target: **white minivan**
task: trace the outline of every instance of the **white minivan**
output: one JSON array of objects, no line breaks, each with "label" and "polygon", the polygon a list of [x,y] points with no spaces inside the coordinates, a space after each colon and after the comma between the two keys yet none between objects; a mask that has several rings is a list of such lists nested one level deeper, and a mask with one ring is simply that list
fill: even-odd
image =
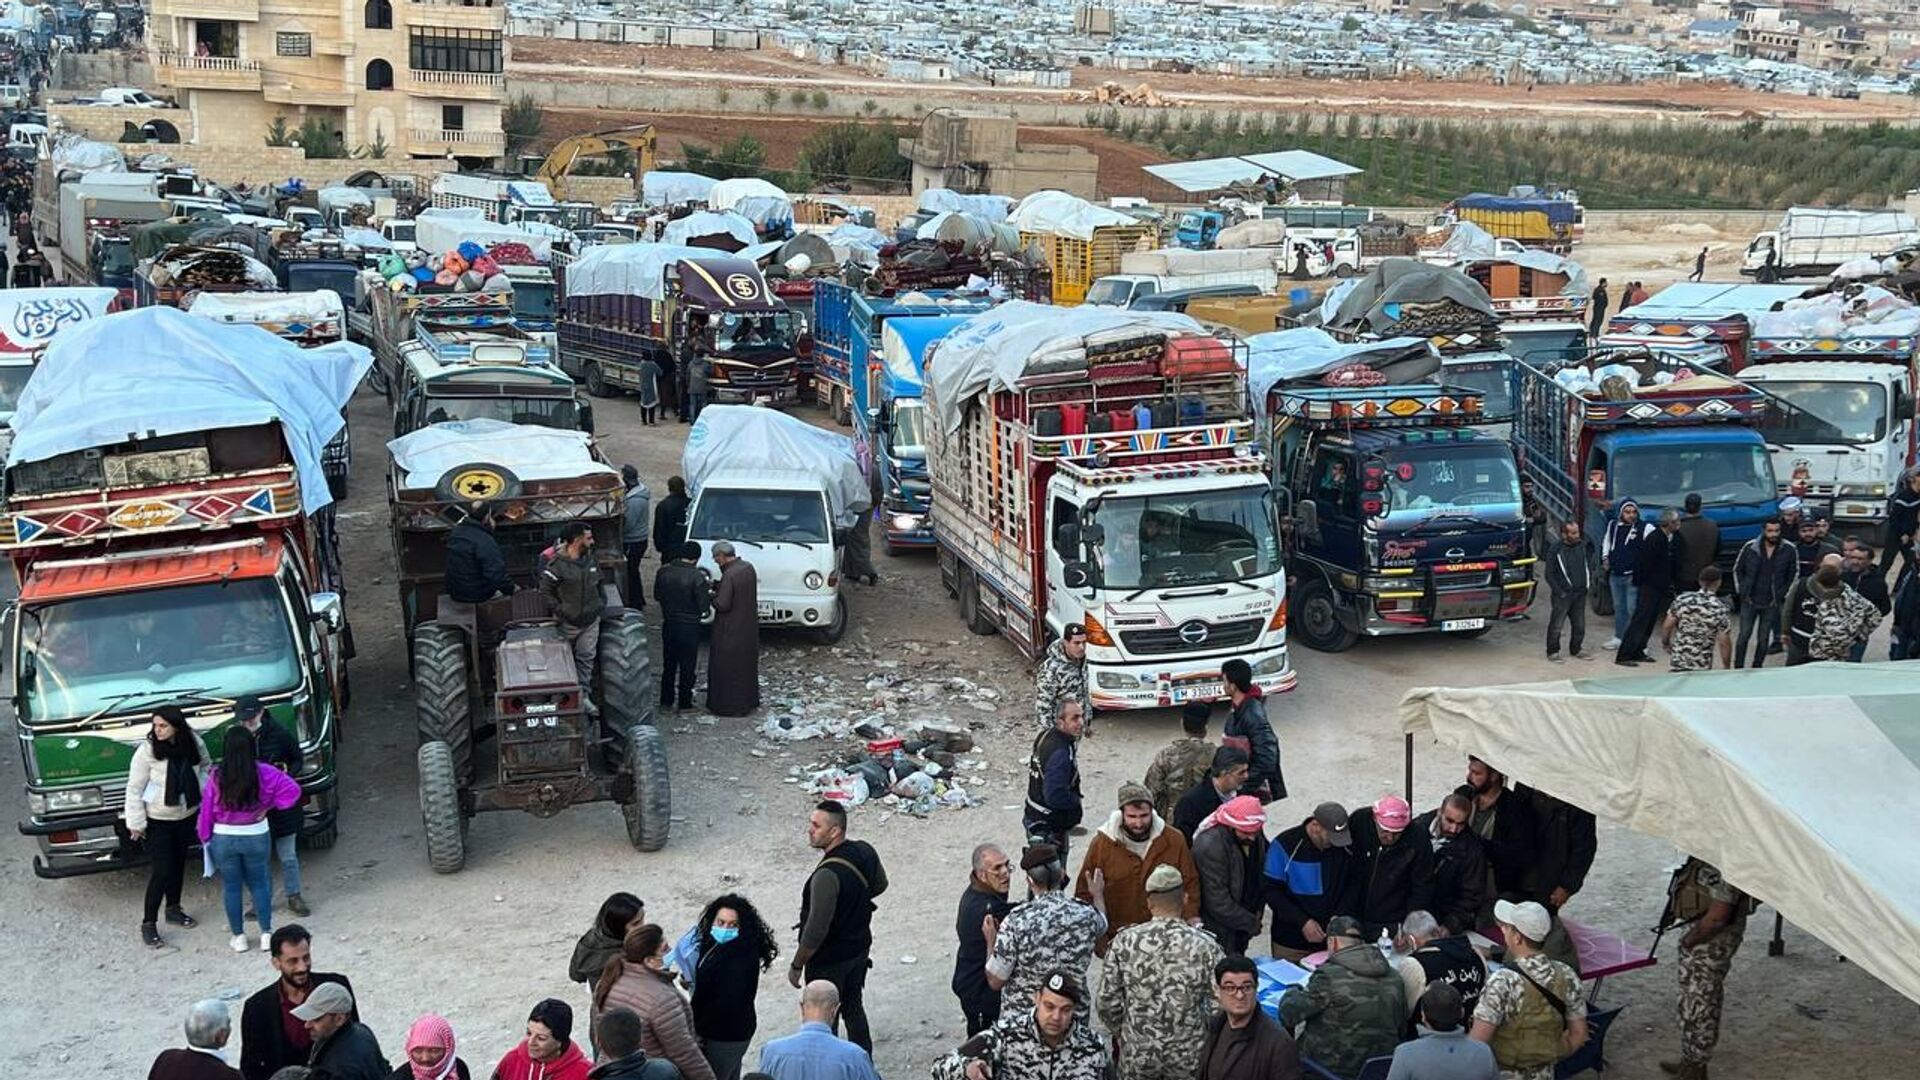
[{"label": "white minivan", "polygon": [[839,545],[825,485],[808,471],[758,469],[748,471],[721,471],[704,478],[694,493],[688,516],[688,538],[701,547],[700,565],[718,582],[720,572],[712,557],[713,544],[723,539],[732,543],[738,556],[752,564],[757,576],[758,619],[762,626],[805,629],[823,643],[835,643],[844,634],[848,619],[838,571]]}]

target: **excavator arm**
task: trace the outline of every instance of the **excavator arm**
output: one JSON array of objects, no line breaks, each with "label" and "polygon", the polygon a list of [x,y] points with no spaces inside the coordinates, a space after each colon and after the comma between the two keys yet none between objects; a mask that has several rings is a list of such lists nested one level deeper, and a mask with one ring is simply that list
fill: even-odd
[{"label": "excavator arm", "polygon": [[657,138],[653,125],[640,125],[631,127],[568,137],[555,144],[535,175],[563,200],[567,197],[565,179],[583,158],[604,156],[622,150],[631,152],[635,160],[635,179],[654,169]]}]

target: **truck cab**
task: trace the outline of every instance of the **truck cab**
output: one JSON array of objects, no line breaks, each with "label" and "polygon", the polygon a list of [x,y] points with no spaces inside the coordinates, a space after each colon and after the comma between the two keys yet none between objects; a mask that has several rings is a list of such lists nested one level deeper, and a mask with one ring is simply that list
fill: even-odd
[{"label": "truck cab", "polygon": [[688,511],[688,539],[701,547],[700,565],[716,582],[721,574],[711,555],[714,542],[729,540],[741,556],[751,561],[757,576],[758,618],[762,626],[806,629],[825,644],[840,640],[847,626],[847,608],[839,590],[838,543],[825,487],[815,476],[798,469],[719,472],[700,483]]},{"label": "truck cab", "polygon": [[1893,352],[1877,358],[1861,353],[1818,352],[1809,355],[1844,355],[1847,359],[1770,359],[1743,369],[1742,378],[1776,401],[1759,425],[1770,448],[1778,494],[1795,496],[1827,513],[1840,531],[1858,534],[1876,546],[1885,542],[1887,495],[1900,474],[1916,461],[1915,370],[1913,338],[1887,340]]},{"label": "truck cab", "polygon": [[565,430],[593,431],[592,407],[580,399],[574,381],[552,363],[530,360],[524,343],[505,338],[490,342],[491,334],[444,332],[431,340],[418,340],[400,346],[399,376],[393,390],[393,429],[396,439],[427,425],[455,420],[486,419]]},{"label": "truck cab", "polygon": [[1218,211],[1204,210],[1190,210],[1182,213],[1177,221],[1175,232],[1175,244],[1180,247],[1198,250],[1209,250],[1214,247],[1219,233],[1226,223],[1224,214]]},{"label": "truck cab", "polygon": [[1275,498],[1284,521],[1290,522],[1289,571],[1295,579],[1292,626],[1305,644],[1323,651],[1344,651],[1360,638],[1424,632],[1482,633],[1498,620],[1518,618],[1532,601],[1534,553],[1529,550],[1513,452],[1502,440],[1470,426],[1483,418],[1481,397],[1461,387],[1421,385],[1356,389],[1320,387],[1276,388],[1269,397]]},{"label": "truck cab", "polygon": [[414,223],[412,219],[390,218],[379,223],[380,234],[385,238],[396,252],[409,253],[418,250]]},{"label": "truck cab", "polygon": [[501,266],[501,271],[513,287],[512,309],[515,326],[533,336],[551,350],[556,343],[557,288],[552,270],[544,266]]},{"label": "truck cab", "polygon": [[[864,410],[862,427],[871,428],[871,452],[866,461],[881,497],[878,508],[886,550],[891,554],[914,548],[930,549],[934,544],[930,513],[932,493],[927,468],[926,446],[934,427],[924,397],[924,364],[929,351],[941,337],[967,321],[964,315],[891,318],[882,325],[879,366],[869,383],[878,382],[878,393],[866,399],[877,403]],[[856,447],[867,444],[857,433]]]},{"label": "truck cab", "polygon": [[269,262],[282,289],[287,292],[302,293],[329,289],[345,300],[355,295],[362,266],[362,255],[359,247],[336,240],[328,241],[302,241],[290,247],[274,247],[268,253]]}]

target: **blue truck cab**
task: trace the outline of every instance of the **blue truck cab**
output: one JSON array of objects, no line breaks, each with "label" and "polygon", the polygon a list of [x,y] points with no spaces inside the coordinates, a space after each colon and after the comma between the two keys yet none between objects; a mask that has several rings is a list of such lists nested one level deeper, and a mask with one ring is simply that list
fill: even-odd
[{"label": "blue truck cab", "polygon": [[[1729,569],[1741,546],[1780,511],[1769,449],[1757,427],[1769,404],[1763,393],[1727,375],[1699,374],[1660,386],[1643,385],[1630,396],[1616,399],[1597,392],[1577,393],[1542,369],[1515,362],[1513,442],[1523,469],[1552,522],[1577,521],[1598,550],[1608,525],[1626,499],[1638,503],[1643,520],[1654,520],[1662,509],[1680,510],[1688,493],[1701,494],[1704,514],[1720,526],[1716,564]],[[1660,368],[1659,360],[1648,358],[1648,370]]]},{"label": "blue truck cab", "polygon": [[1182,213],[1177,221],[1175,233],[1175,244],[1179,247],[1198,250],[1209,250],[1214,248],[1219,233],[1225,224],[1225,215],[1218,211],[1200,210],[1190,210]]},{"label": "blue truck cab", "polygon": [[[924,290],[898,295],[873,295],[836,281],[819,279],[814,286],[812,331],[813,339],[812,381],[814,401],[825,406],[837,423],[856,427],[856,444],[870,445],[870,436],[862,416],[879,403],[874,376],[880,364],[882,326],[890,319],[905,316],[931,316],[978,313],[991,305],[984,297],[964,297],[951,290]],[[912,302],[903,302],[901,296],[913,296]]]},{"label": "blue truck cab", "polygon": [[1360,388],[1280,387],[1268,394],[1272,480],[1288,551],[1290,630],[1319,651],[1344,651],[1361,637],[1430,632],[1482,634],[1497,620],[1517,619],[1532,601],[1534,552],[1530,551],[1513,452],[1504,441],[1473,426],[1484,422],[1481,396],[1465,388],[1424,384]]},{"label": "blue truck cab", "polygon": [[856,425],[870,428],[870,465],[879,494],[877,505],[886,549],[890,554],[913,548],[931,549],[935,543],[930,515],[931,486],[927,468],[926,441],[933,422],[924,399],[924,369],[929,347],[968,319],[963,314],[889,319],[882,328],[880,363],[875,371],[871,409],[857,416]]}]

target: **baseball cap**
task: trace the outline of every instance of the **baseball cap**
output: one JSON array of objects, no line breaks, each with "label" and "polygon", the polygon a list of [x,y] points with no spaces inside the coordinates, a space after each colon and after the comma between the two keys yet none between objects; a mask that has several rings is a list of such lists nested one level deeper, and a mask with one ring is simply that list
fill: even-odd
[{"label": "baseball cap", "polygon": [[1384,795],[1375,802],[1372,807],[1374,820],[1376,827],[1396,832],[1405,830],[1411,821],[1411,812],[1408,803],[1397,795]]},{"label": "baseball cap", "polygon": [[1150,894],[1170,892],[1182,889],[1184,885],[1184,880],[1179,870],[1170,865],[1162,864],[1157,866],[1148,874],[1145,884],[1145,891]]},{"label": "baseball cap", "polygon": [[1042,843],[1028,846],[1022,853],[1020,865],[1023,870],[1030,870],[1059,860],[1058,850],[1055,845]]},{"label": "baseball cap", "polygon": [[1083,624],[1077,622],[1069,624],[1065,627],[1062,635],[1063,639],[1074,638],[1084,638],[1088,636],[1088,632],[1086,628]]},{"label": "baseball cap", "polygon": [[291,1010],[292,1016],[303,1021],[311,1021],[330,1014],[348,1015],[353,1011],[354,1003],[352,995],[345,987],[337,983],[322,982],[315,985],[305,1001]]},{"label": "baseball cap", "polygon": [[1044,990],[1067,998],[1077,1006],[1083,1003],[1084,989],[1080,978],[1067,968],[1056,968],[1047,977],[1042,985]]},{"label": "baseball cap", "polygon": [[1355,941],[1366,941],[1361,923],[1355,918],[1347,915],[1338,915],[1331,918],[1326,925],[1325,930],[1327,937],[1339,937]]},{"label": "baseball cap", "polygon": [[1120,785],[1118,795],[1118,805],[1123,808],[1129,804],[1138,803],[1145,803],[1150,805],[1154,802],[1152,792],[1145,785],[1130,781]]},{"label": "baseball cap", "polygon": [[1351,846],[1352,841],[1347,812],[1339,803],[1330,801],[1319,804],[1315,809],[1312,816],[1327,832],[1332,846],[1345,848]]},{"label": "baseball cap", "polygon": [[1534,901],[1515,903],[1502,900],[1495,903],[1494,914],[1496,922],[1514,927],[1522,936],[1535,943],[1544,942],[1551,930],[1551,918],[1544,906]]},{"label": "baseball cap", "polygon": [[233,715],[237,718],[245,718],[250,717],[261,712],[263,707],[261,700],[256,694],[243,694],[235,699],[233,705]]}]

